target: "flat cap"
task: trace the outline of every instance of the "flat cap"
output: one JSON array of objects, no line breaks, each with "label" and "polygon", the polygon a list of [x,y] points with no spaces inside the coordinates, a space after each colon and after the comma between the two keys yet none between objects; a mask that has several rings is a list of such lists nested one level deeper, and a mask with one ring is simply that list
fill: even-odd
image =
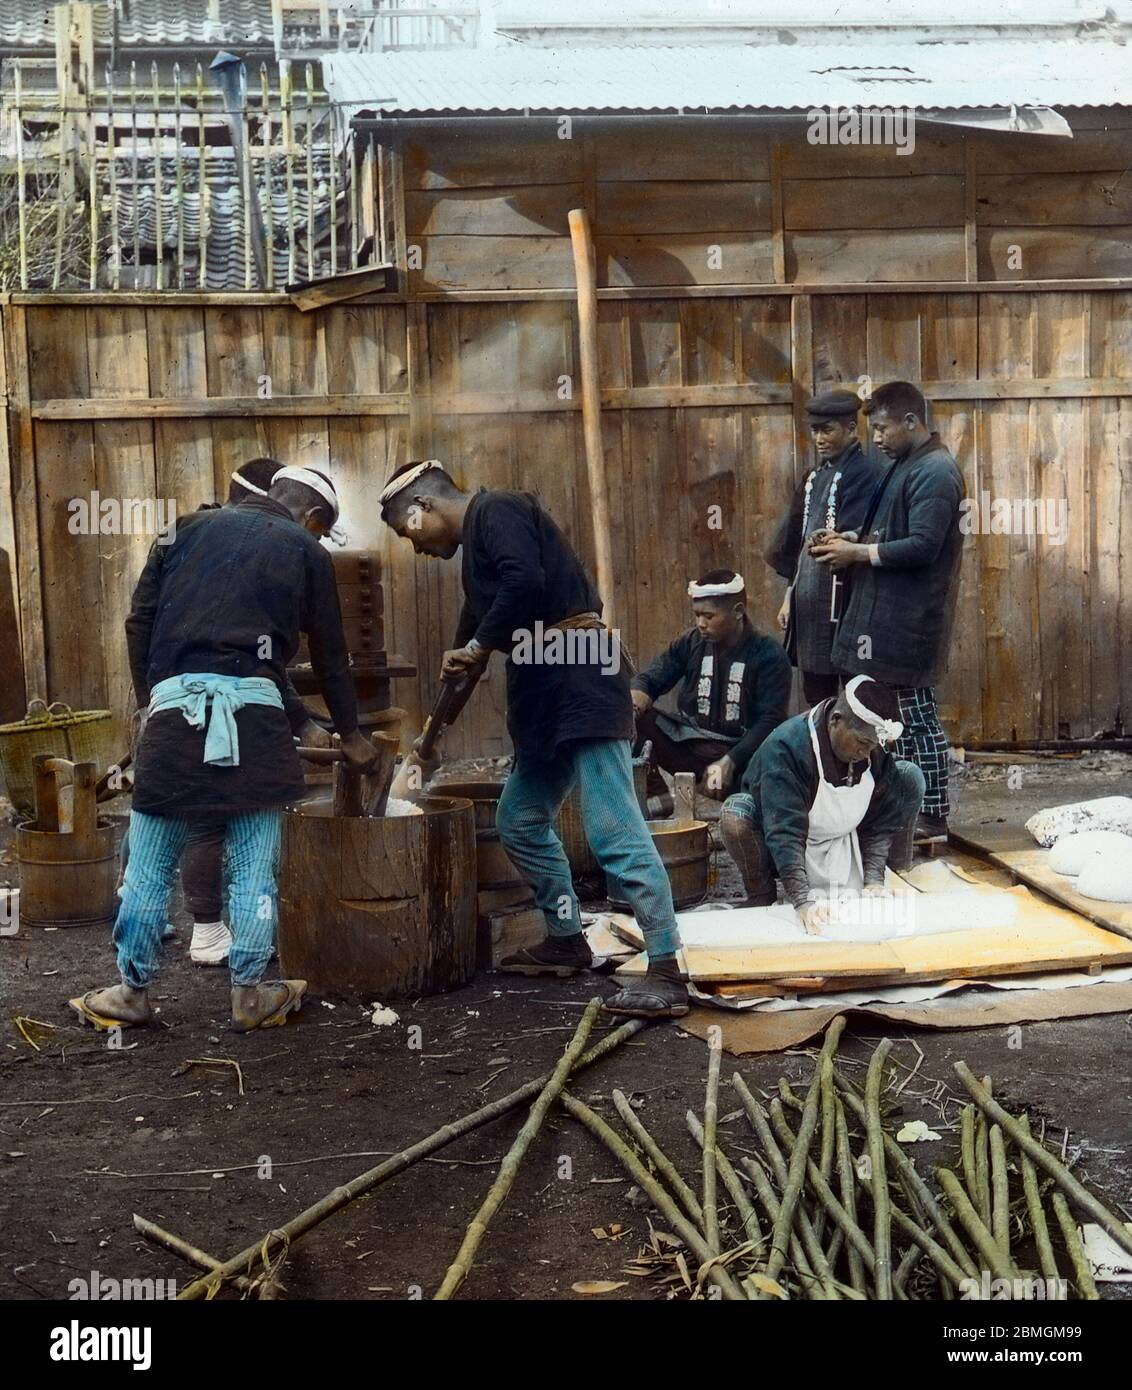
[{"label": "flat cap", "polygon": [[863,404],[855,392],[842,389],[835,389],[817,395],[808,400],[805,408],[810,424],[832,419],[855,420]]}]

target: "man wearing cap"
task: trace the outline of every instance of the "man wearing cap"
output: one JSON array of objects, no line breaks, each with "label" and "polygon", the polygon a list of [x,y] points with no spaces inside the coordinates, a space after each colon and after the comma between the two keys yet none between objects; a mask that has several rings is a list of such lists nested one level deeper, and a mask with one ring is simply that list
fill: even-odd
[{"label": "man wearing cap", "polygon": [[70,1002],[83,1017],[103,1028],[152,1022],[148,989],[157,973],[161,937],[177,865],[194,823],[223,820],[233,943],[230,954],[232,1024],[238,1032],[279,1023],[301,1004],[304,980],[261,983],[274,947],[278,862],[283,806],[304,796],[303,778],[283,700],[287,663],[297,649],[300,631],[308,635],[313,668],[341,739],[343,757],[360,772],[372,765],[376,752],[358,731],[356,705],[332,564],[319,542],[338,519],[338,499],[329,478],[313,469],[290,467],[278,471],[266,496],[252,495],[238,505],[189,516],[160,560],[160,583],[145,578],[126,627],[138,706],[149,711],[136,758],[130,850],[113,936],[122,984],[86,993]]},{"label": "man wearing cap", "polygon": [[925,840],[946,835],[949,811],[948,780],[949,743],[939,719],[934,688],[946,667],[963,539],[958,522],[966,484],[954,458],[927,424],[927,402],[913,383],[899,381],[877,386],[865,408],[876,445],[889,460],[862,535],[825,537],[814,546],[814,560],[845,578],[848,595],[832,652],[833,663],[844,672],[867,674],[896,688],[905,732],[896,752],[918,764],[927,788],[916,834]]},{"label": "man wearing cap", "polygon": [[465,601],[452,649],[443,655],[442,680],[479,679],[493,651],[507,652],[508,728],[515,746],[515,762],[498,804],[496,825],[508,856],[531,885],[548,927],[544,942],[504,959],[501,967],[516,974],[568,977],[592,965],[566,855],[554,829],[558,812],[574,784],[579,787],[584,831],[597,861],[621,884],[643,933],[648,954],[648,973],[605,1002],[608,1012],[645,1017],[678,1017],[688,1012],[688,995],[675,958],[679,943],[670,884],[634,794],[631,760],[633,715],[627,677],[615,639],[600,620],[601,600],[568,540],[532,494],[480,489],[473,494],[461,490],[437,459],[409,463],[394,474],[381,494],[382,519],[421,554],[450,559],[460,550]]},{"label": "man wearing cap", "polygon": [[[705,794],[720,800],[736,787],[754,751],[787,714],[792,676],[791,665],[780,643],[756,631],[747,616],[744,580],[735,570],[712,570],[688,585],[694,624],[631,681],[631,694],[637,718],[637,749],[651,741],[655,763],[667,772],[696,772]],[[653,702],[680,682],[676,713],[655,710]]]},{"label": "man wearing cap", "polygon": [[879,477],[877,466],[863,451],[857,433],[857,418],[861,403],[856,393],[838,388],[816,396],[806,403],[807,416],[819,460],[797,489],[767,554],[768,563],[790,584],[778,615],[778,626],[784,631],[790,659],[801,670],[804,698],[811,706],[837,692],[842,673],[831,657],[844,594],[843,580],[814,559],[813,547],[825,534],[854,532],[862,524]]},{"label": "man wearing cap", "polygon": [[[226,963],[232,943],[232,932],[223,918],[224,881],[223,854],[226,827],[223,819],[195,821],[190,828],[180,866],[185,906],[193,921],[189,960],[199,966],[218,966]],[[223,506],[233,507],[253,496],[266,497],[274,479],[285,465],[275,459],[259,456],[240,465],[231,475],[227,499]],[[139,648],[142,633],[150,630],[142,615],[153,610],[161,583],[162,566],[168,546],[155,545],[133,595],[132,607],[136,616],[127,621],[127,628],[139,627],[134,646],[136,658],[144,665],[145,659]],[[314,722],[288,676],[282,693],[285,711],[294,736],[305,746],[329,746],[330,739],[321,726]],[[204,503],[196,514],[216,515],[222,504]],[[128,861],[128,829],[122,845],[122,872]],[[162,936],[167,940],[176,937],[175,929],[170,924]]]},{"label": "man wearing cap", "polygon": [[883,894],[886,863],[914,821],[923,793],[924,779],[918,767],[885,751],[902,733],[895,693],[876,682],[858,675],[840,693],[780,725],[764,742],[747,768],[742,791],[726,800],[719,823],[723,842],[742,873],[749,907],[774,904],[776,874],[808,933],[818,933],[831,914],[833,900],[841,893]]}]

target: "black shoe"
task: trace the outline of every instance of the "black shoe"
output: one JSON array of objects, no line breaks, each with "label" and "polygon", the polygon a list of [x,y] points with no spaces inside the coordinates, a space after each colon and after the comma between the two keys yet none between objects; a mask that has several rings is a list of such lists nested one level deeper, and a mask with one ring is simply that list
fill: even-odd
[{"label": "black shoe", "polygon": [[584,934],[580,932],[567,937],[547,937],[539,945],[522,950],[503,959],[498,967],[501,971],[531,976],[549,976],[567,978],[591,967],[594,960]]},{"label": "black shoe", "polygon": [[946,817],[931,816],[921,812],[917,819],[914,835],[914,843],[922,843],[941,838],[946,839],[948,835],[948,823]]}]

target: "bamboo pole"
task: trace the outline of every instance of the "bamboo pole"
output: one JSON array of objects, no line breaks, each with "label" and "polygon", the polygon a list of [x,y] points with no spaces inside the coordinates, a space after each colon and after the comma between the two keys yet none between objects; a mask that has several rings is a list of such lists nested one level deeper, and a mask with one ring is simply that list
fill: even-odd
[{"label": "bamboo pole", "polygon": [[708,1066],[703,1126],[702,1165],[704,1227],[705,1237],[709,1248],[716,1252],[720,1251],[720,1235],[717,1204],[717,1187],[716,1154],[718,1110],[718,1088],[722,1048],[718,1029],[709,1029]]},{"label": "bamboo pole", "polygon": [[174,84],[175,140],[174,163],[176,212],[177,220],[177,249],[176,254],[177,266],[176,271],[178,288],[183,289],[185,285],[184,267],[185,263],[184,244],[185,221],[184,198],[184,177],[182,147],[182,98],[180,64],[175,62],[173,73]]},{"label": "bamboo pole", "polygon": [[202,64],[198,63],[196,69],[196,87],[199,165],[198,176],[198,284],[202,290],[207,288],[207,227],[209,212],[207,180],[205,119],[204,110],[205,102]]},{"label": "bamboo pole", "polygon": [[[856,1196],[856,1175],[852,1155],[847,1124],[843,1108],[835,1095],[835,1131],[838,1178],[842,1204],[848,1216],[855,1221],[857,1217]],[[853,1287],[864,1288],[864,1266],[861,1255],[851,1242],[847,1252],[850,1280]]]},{"label": "bamboo pole", "polygon": [[281,60],[279,76],[281,115],[284,149],[284,160],[286,203],[286,215],[288,239],[288,260],[287,283],[293,283],[297,280],[296,256],[294,188],[293,149],[294,136],[292,79],[289,60]]},{"label": "bamboo pole", "polygon": [[338,262],[337,195],[337,159],[336,144],[338,124],[338,107],[332,104],[329,109],[328,127],[329,131],[328,152],[329,233],[330,271],[331,276],[337,275],[339,269]]},{"label": "bamboo pole", "polygon": [[981,1219],[955,1174],[946,1168],[938,1167],[935,1172],[940,1185],[951,1204],[959,1221],[971,1239],[982,1259],[986,1261],[986,1266],[994,1276],[1012,1282],[1019,1276],[1011,1261],[1002,1252],[991,1232]]},{"label": "bamboo pole", "polygon": [[[980,1110],[976,1117],[974,1141],[975,1175],[975,1191],[971,1193],[971,1199],[978,1211],[982,1222],[989,1230],[992,1220],[989,1151],[989,1134],[985,1115]],[[990,1091],[990,1078],[984,1076],[983,1085]]]},{"label": "bamboo pole", "polygon": [[1080,1183],[1059,1160],[1020,1126],[1017,1121],[996,1102],[984,1086],[979,1083],[964,1062],[955,1062],[955,1071],[974,1100],[989,1118],[997,1122],[1009,1138],[1051,1176],[1077,1208],[1086,1213],[1112,1237],[1120,1248],[1132,1255],[1132,1236],[1121,1221]]},{"label": "bamboo pole", "polygon": [[[187,1262],[207,1271],[214,1272],[220,1269],[221,1264],[219,1260],[134,1212],[133,1224],[138,1233],[151,1242],[177,1255]],[[252,1279],[237,1274],[231,1281],[240,1291],[248,1291],[252,1285]]]},{"label": "bamboo pole", "polygon": [[992,1124],[989,1134],[991,1169],[992,1215],[991,1227],[994,1238],[1007,1259],[1011,1258],[1009,1195],[1009,1179],[1003,1134],[1000,1126]]},{"label": "bamboo pole", "polygon": [[883,1039],[874,1052],[868,1067],[865,1095],[865,1117],[867,1150],[870,1162],[874,1215],[874,1236],[876,1297],[880,1300],[891,1300],[893,1296],[891,1258],[891,1205],[888,1187],[883,1130],[880,1113],[880,1097],[883,1086],[883,1068],[891,1047],[890,1039]]},{"label": "bamboo pole", "polygon": [[1079,1294],[1085,1301],[1098,1301],[1100,1297],[1073,1217],[1064,1194],[1059,1191],[1052,1193],[1051,1203],[1065,1242],[1067,1253]]},{"label": "bamboo pole", "polygon": [[615,1108],[632,1136],[649,1157],[657,1171],[669,1184],[678,1197],[690,1217],[700,1229],[704,1229],[704,1214],[698,1198],[633,1110],[628,1100],[620,1090],[614,1088],[612,1095]]},{"label": "bamboo pole", "polygon": [[265,62],[260,64],[262,152],[262,166],[264,173],[263,222],[261,227],[264,243],[264,255],[263,259],[266,289],[274,290],[274,215],[271,141],[272,137],[272,120],[269,78]]},{"label": "bamboo pole", "polygon": [[[799,1236],[792,1230],[790,1234],[790,1251],[794,1274],[801,1284],[806,1297],[814,1301],[827,1301],[827,1296],[822,1282],[814,1271],[806,1254]],[[742,1156],[741,1163],[751,1180],[769,1218],[773,1224],[779,1217],[781,1204],[766,1173],[761,1166],[748,1156]]]},{"label": "bamboo pole", "polygon": [[571,209],[568,216],[577,287],[582,412],[584,437],[595,543],[597,588],[603,604],[603,617],[609,628],[616,628],[616,619],[609,497],[605,466],[600,415],[600,381],[597,330],[598,316],[593,242],[588,213],[583,209]]},{"label": "bamboo pole", "polygon": [[960,1144],[961,1166],[967,1191],[973,1202],[978,1202],[978,1187],[975,1158],[975,1121],[977,1110],[973,1102],[965,1106],[960,1117]]},{"label": "bamboo pole", "polygon": [[[891,1209],[892,1223],[926,1253],[936,1266],[937,1270],[952,1282],[957,1288],[966,1280],[972,1280],[978,1285],[977,1273],[971,1273],[963,1268],[927,1233],[896,1206]],[[871,1182],[862,1179],[862,1185],[871,1198]]]},{"label": "bamboo pole", "polygon": [[[936,1230],[946,1244],[954,1261],[971,1277],[977,1277],[978,1269],[962,1241],[931,1191],[915,1169],[911,1161],[892,1137],[885,1134],[885,1150],[888,1161],[892,1163],[897,1173],[903,1173],[917,1195]],[[865,1109],[863,1104],[835,1071],[835,1077],[843,1098],[860,1122],[864,1121]]]},{"label": "bamboo pole", "polygon": [[701,1233],[684,1215],[671,1197],[610,1126],[592,1110],[564,1090],[558,1098],[563,1108],[606,1145],[641,1189],[649,1198],[700,1262],[701,1272],[721,1289],[722,1296],[732,1301],[747,1301],[746,1297],[719,1260],[718,1253],[709,1250]]},{"label": "bamboo pole", "polygon": [[[831,1069],[823,1069],[820,1077],[822,1088],[820,1099],[821,1129],[821,1142],[819,1167],[823,1178],[828,1182],[832,1174],[835,1148],[836,1128],[834,1113],[834,1092]],[[819,1240],[824,1234],[826,1212],[819,1209],[814,1222],[815,1234]]]},{"label": "bamboo pole", "polygon": [[308,279],[313,281],[316,277],[315,246],[315,191],[313,157],[313,68],[308,62],[305,66],[305,105],[306,117],[305,140],[307,199],[307,230],[308,244],[307,265]]},{"label": "bamboo pole", "polygon": [[[1033,1161],[1025,1150],[1019,1150],[1023,1188],[1031,1227],[1042,1273],[1046,1279],[1056,1279],[1060,1277],[1050,1237],[1046,1216],[1042,1204],[1040,1190]],[[1020,1126],[1026,1134],[1030,1135],[1029,1116],[1025,1114],[1019,1118]]]},{"label": "bamboo pole", "polygon": [[140,288],[140,217],[140,177],[138,151],[137,96],[137,82],[136,61],[130,61],[130,107],[132,147],[131,152],[132,205],[133,215],[133,246],[134,288]]},{"label": "bamboo pole", "polygon": [[155,59],[151,64],[151,78],[154,122],[153,143],[154,178],[153,183],[155,222],[155,283],[158,290],[164,289],[164,231],[162,173],[159,81],[157,64]]},{"label": "bamboo pole", "polygon": [[[829,1214],[848,1243],[848,1247],[868,1268],[870,1272],[875,1272],[875,1251],[856,1221],[837,1198],[817,1163],[811,1157],[807,1159],[806,1171],[811,1187],[825,1211]],[[781,1108],[772,1108],[772,1118],[786,1147],[792,1151],[796,1143],[796,1137],[790,1127]],[[863,1281],[851,1285],[865,1292],[865,1285]]]},{"label": "bamboo pole", "polygon": [[108,121],[107,144],[108,176],[110,207],[111,249],[111,284],[115,291],[120,289],[121,253],[117,189],[117,161],[116,114],[112,70],[107,64],[106,77]]},{"label": "bamboo pole", "polygon": [[[535,1098],[550,1079],[549,1073],[527,1083],[509,1094],[443,1127],[332,1192],[288,1222],[284,1227],[268,1232],[263,1238],[223,1263],[211,1277],[195,1281],[177,1296],[183,1301],[215,1296],[223,1281],[253,1267],[273,1241],[291,1245],[338,1210],[451,1143]],[[599,1061],[647,1026],[647,1020],[634,1019],[611,1031],[581,1057],[575,1070],[580,1071]]]},{"label": "bamboo pole", "polygon": [[[774,1219],[790,1220],[797,1225],[801,1245],[805,1252],[807,1265],[812,1269],[815,1279],[820,1281],[823,1297],[837,1297],[832,1290],[832,1273],[820,1244],[815,1238],[809,1217],[803,1202],[797,1202],[794,1214],[782,1210],[783,1203],[776,1201]],[[754,1099],[737,1074],[734,1078],[749,1119],[754,1127],[784,1195],[789,1182],[789,1169],[772,1131],[765,1111]],[[779,1102],[773,1101],[772,1108],[779,1107]]]},{"label": "bamboo pole", "polygon": [[449,1301],[469,1274],[478,1248],[487,1232],[488,1225],[510,1191],[523,1159],[570,1074],[598,1017],[602,1001],[596,996],[588,1004],[573,1037],[546,1085],[532,1106],[527,1119],[501,1164],[497,1176],[481,1206],[469,1224],[463,1241],[435,1297],[436,1301]]},{"label": "bamboo pole", "polygon": [[28,287],[26,184],[26,173],[24,159],[24,147],[22,107],[22,66],[18,58],[14,63],[14,100],[13,115],[15,131],[17,174],[18,226],[19,250],[19,269],[21,290],[27,291]]},{"label": "bamboo pole", "polygon": [[[754,1258],[761,1258],[761,1247],[763,1243],[763,1236],[757,1213],[744,1188],[737,1172],[717,1143],[715,1156],[718,1172],[739,1214],[743,1239],[755,1245]],[[687,1125],[697,1144],[702,1148],[704,1144],[704,1128],[693,1111],[689,1109],[685,1116]]]},{"label": "bamboo pole", "polygon": [[87,143],[88,185],[87,189],[90,241],[88,264],[89,289],[98,288],[99,248],[99,188],[97,166],[97,135],[94,105],[94,91],[93,72],[88,76],[88,83],[84,96]]}]

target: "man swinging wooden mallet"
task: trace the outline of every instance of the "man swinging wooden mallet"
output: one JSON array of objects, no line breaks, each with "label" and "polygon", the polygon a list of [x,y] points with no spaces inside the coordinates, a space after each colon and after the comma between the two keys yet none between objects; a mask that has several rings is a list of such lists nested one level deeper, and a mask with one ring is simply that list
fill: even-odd
[{"label": "man swinging wooden mallet", "polygon": [[461,491],[437,459],[409,463],[394,474],[381,494],[382,518],[420,554],[448,559],[461,550],[465,600],[452,649],[444,654],[441,676],[446,682],[480,677],[493,651],[507,652],[508,728],[515,746],[515,764],[498,804],[497,825],[504,850],[532,887],[547,924],[547,936],[541,944],[504,959],[502,968],[513,973],[568,977],[592,965],[567,858],[555,830],[555,819],[572,786],[579,785],[585,835],[600,866],[621,883],[644,935],[649,962],[647,974],[606,1001],[607,1012],[645,1017],[678,1017],[688,1012],[688,996],[675,959],[679,943],[670,884],[635,797],[631,767],[632,705],[618,640],[601,622],[601,601],[568,540],[531,494],[495,490]]}]

